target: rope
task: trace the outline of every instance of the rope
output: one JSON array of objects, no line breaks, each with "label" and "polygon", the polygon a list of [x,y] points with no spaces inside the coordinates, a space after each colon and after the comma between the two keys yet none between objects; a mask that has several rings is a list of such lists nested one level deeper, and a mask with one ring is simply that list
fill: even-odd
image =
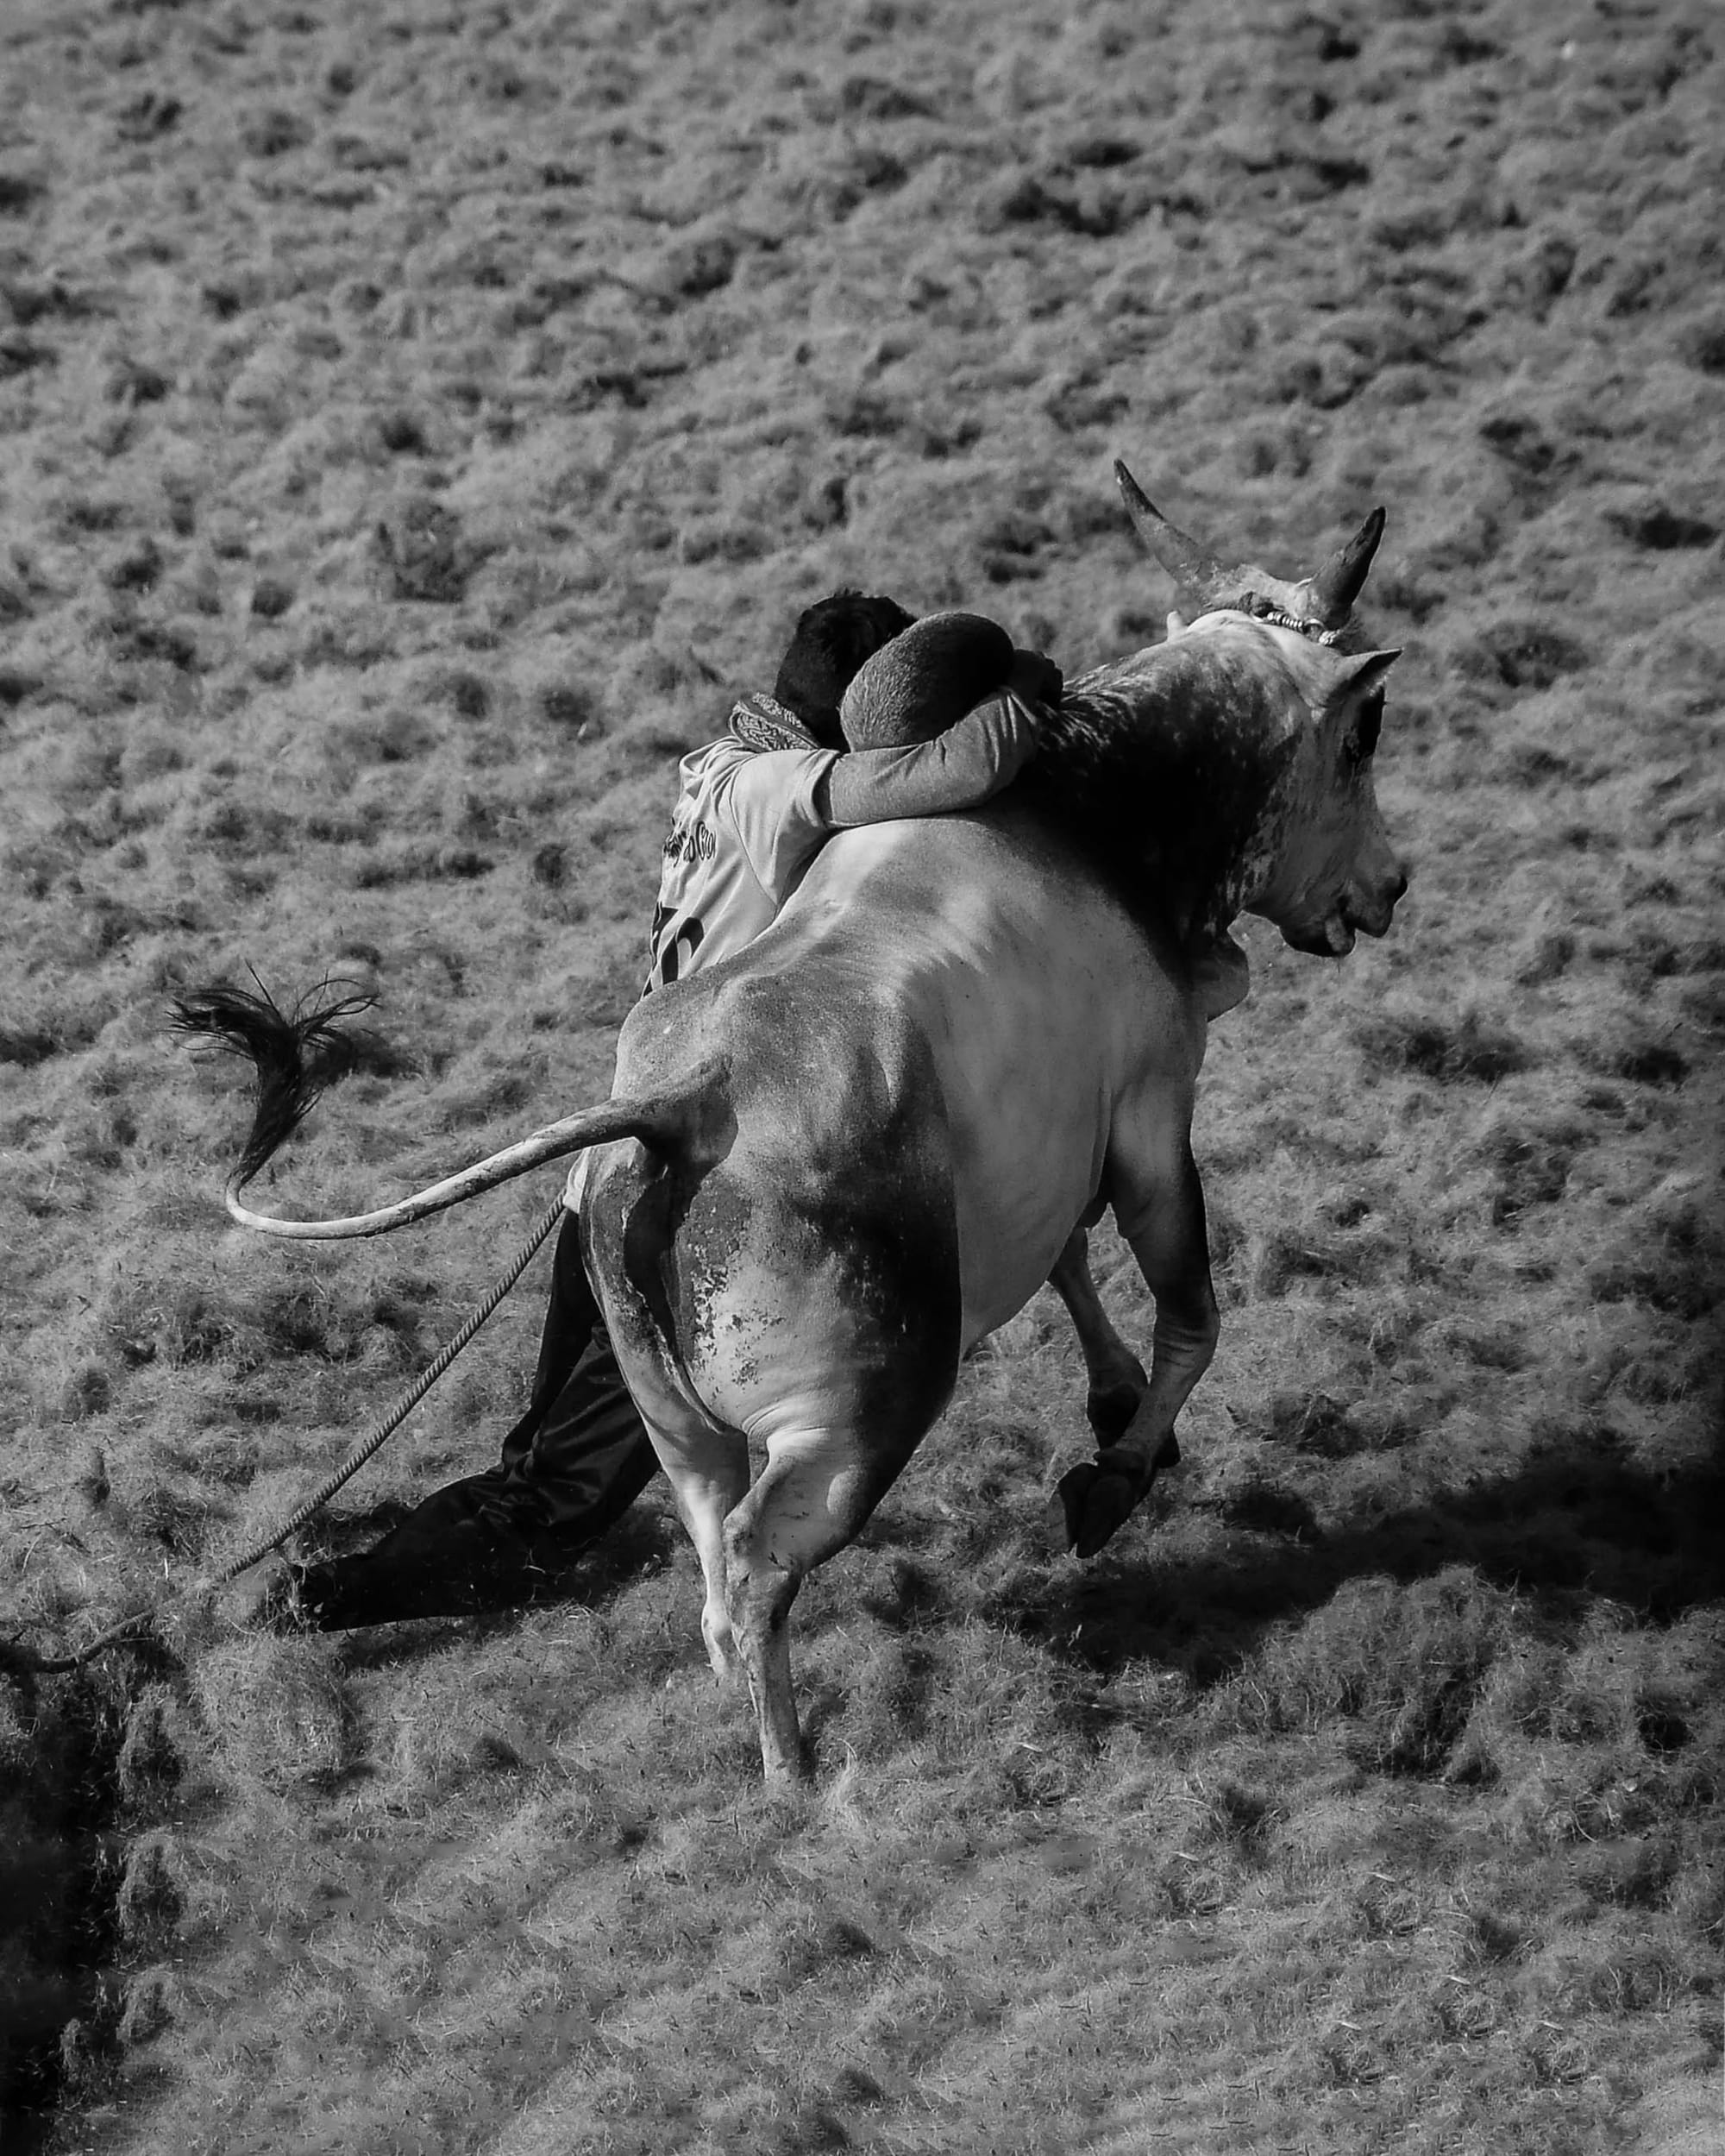
[{"label": "rope", "polygon": [[[306,1524],[395,1432],[499,1305],[565,1213],[564,1201],[560,1195],[506,1270],[399,1401],[276,1531],[247,1547],[241,1555],[177,1599],[209,1592],[230,1581],[272,1552]],[[57,1675],[78,1669],[101,1653],[120,1646],[141,1646],[151,1639],[162,1609],[154,1606],[124,1618],[75,1654],[45,1659],[14,1642],[0,1644],[0,1669]]]}]

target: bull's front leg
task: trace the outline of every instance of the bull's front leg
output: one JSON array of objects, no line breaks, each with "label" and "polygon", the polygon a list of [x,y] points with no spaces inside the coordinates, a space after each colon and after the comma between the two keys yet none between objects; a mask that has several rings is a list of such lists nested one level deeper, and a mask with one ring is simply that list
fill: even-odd
[{"label": "bull's front leg", "polygon": [[1075,1229],[1049,1277],[1049,1284],[1060,1297],[1071,1318],[1085,1362],[1088,1380],[1087,1417],[1101,1446],[1112,1445],[1125,1434],[1150,1383],[1144,1368],[1113,1326],[1104,1310],[1088,1264],[1088,1237],[1082,1227]]},{"label": "bull's front leg", "polygon": [[1189,1147],[1182,1140],[1176,1160],[1162,1173],[1135,1160],[1121,1164],[1113,1172],[1111,1196],[1118,1223],[1133,1252],[1157,1305],[1149,1384],[1123,1433],[1111,1444],[1105,1440],[1096,1460],[1071,1468],[1058,1485],[1070,1544],[1081,1558],[1100,1551],[1147,1493],[1158,1472],[1180,1459],[1174,1423],[1214,1356],[1220,1323],[1209,1267],[1201,1186]]}]

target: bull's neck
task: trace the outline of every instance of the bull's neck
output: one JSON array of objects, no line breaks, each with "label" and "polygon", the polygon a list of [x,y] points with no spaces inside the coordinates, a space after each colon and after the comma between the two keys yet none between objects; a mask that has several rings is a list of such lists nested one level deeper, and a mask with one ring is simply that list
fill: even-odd
[{"label": "bull's neck", "polygon": [[1147,651],[1080,679],[1044,730],[1038,751],[1014,792],[1075,847],[1132,911],[1159,919],[1184,941],[1220,934],[1240,911],[1255,906],[1273,883],[1285,820],[1283,800],[1295,742],[1289,723],[1286,686],[1244,653],[1201,648],[1198,638]]}]

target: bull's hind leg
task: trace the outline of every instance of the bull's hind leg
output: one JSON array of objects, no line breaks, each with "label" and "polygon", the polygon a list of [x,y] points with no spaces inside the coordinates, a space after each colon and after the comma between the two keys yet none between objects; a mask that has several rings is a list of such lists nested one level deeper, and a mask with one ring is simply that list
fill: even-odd
[{"label": "bull's hind leg", "polygon": [[748,1443],[739,1431],[704,1427],[673,1436],[656,1428],[650,1431],[673,1490],[679,1513],[696,1549],[703,1571],[705,1595],[701,1618],[702,1636],[715,1676],[723,1683],[736,1673],[735,1640],[727,1598],[725,1522],[749,1490]]},{"label": "bull's hind leg", "polygon": [[919,1419],[908,1436],[882,1443],[873,1430],[864,1441],[849,1428],[787,1430],[771,1438],[768,1466],[725,1524],[724,1537],[731,1623],[758,1719],[765,1778],[770,1785],[787,1785],[805,1773],[805,1763],[790,1666],[788,1623],[791,1607],[805,1576],[853,1540],[914,1449],[928,1424]]},{"label": "bull's hind leg", "polygon": [[1088,1378],[1087,1417],[1101,1446],[1116,1442],[1128,1427],[1149,1385],[1148,1374],[1113,1325],[1101,1304],[1088,1262],[1088,1240],[1084,1229],[1075,1229],[1050,1275],[1050,1284],[1060,1297],[1071,1317],[1084,1359]]}]

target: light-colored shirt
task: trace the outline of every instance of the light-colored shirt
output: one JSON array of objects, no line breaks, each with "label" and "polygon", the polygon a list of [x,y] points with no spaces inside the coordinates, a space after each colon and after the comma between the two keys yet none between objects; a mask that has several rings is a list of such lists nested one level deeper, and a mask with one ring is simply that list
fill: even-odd
[{"label": "light-colored shirt", "polygon": [[659,894],[650,931],[647,993],[745,947],[765,929],[834,827],[823,804],[821,783],[839,758],[833,751],[784,749],[761,751],[727,736],[682,757],[679,769],[681,790],[663,851]]},{"label": "light-colored shirt", "polygon": [[948,813],[978,805],[1007,784],[1034,752],[1039,713],[1016,695],[1004,691],[983,701],[949,729],[925,742],[840,755],[817,747],[758,749],[729,735],[684,757],[679,768],[681,789],[665,846],[659,896],[652,925],[648,992],[737,952],[768,927],[826,839],[837,830],[902,818]]}]

